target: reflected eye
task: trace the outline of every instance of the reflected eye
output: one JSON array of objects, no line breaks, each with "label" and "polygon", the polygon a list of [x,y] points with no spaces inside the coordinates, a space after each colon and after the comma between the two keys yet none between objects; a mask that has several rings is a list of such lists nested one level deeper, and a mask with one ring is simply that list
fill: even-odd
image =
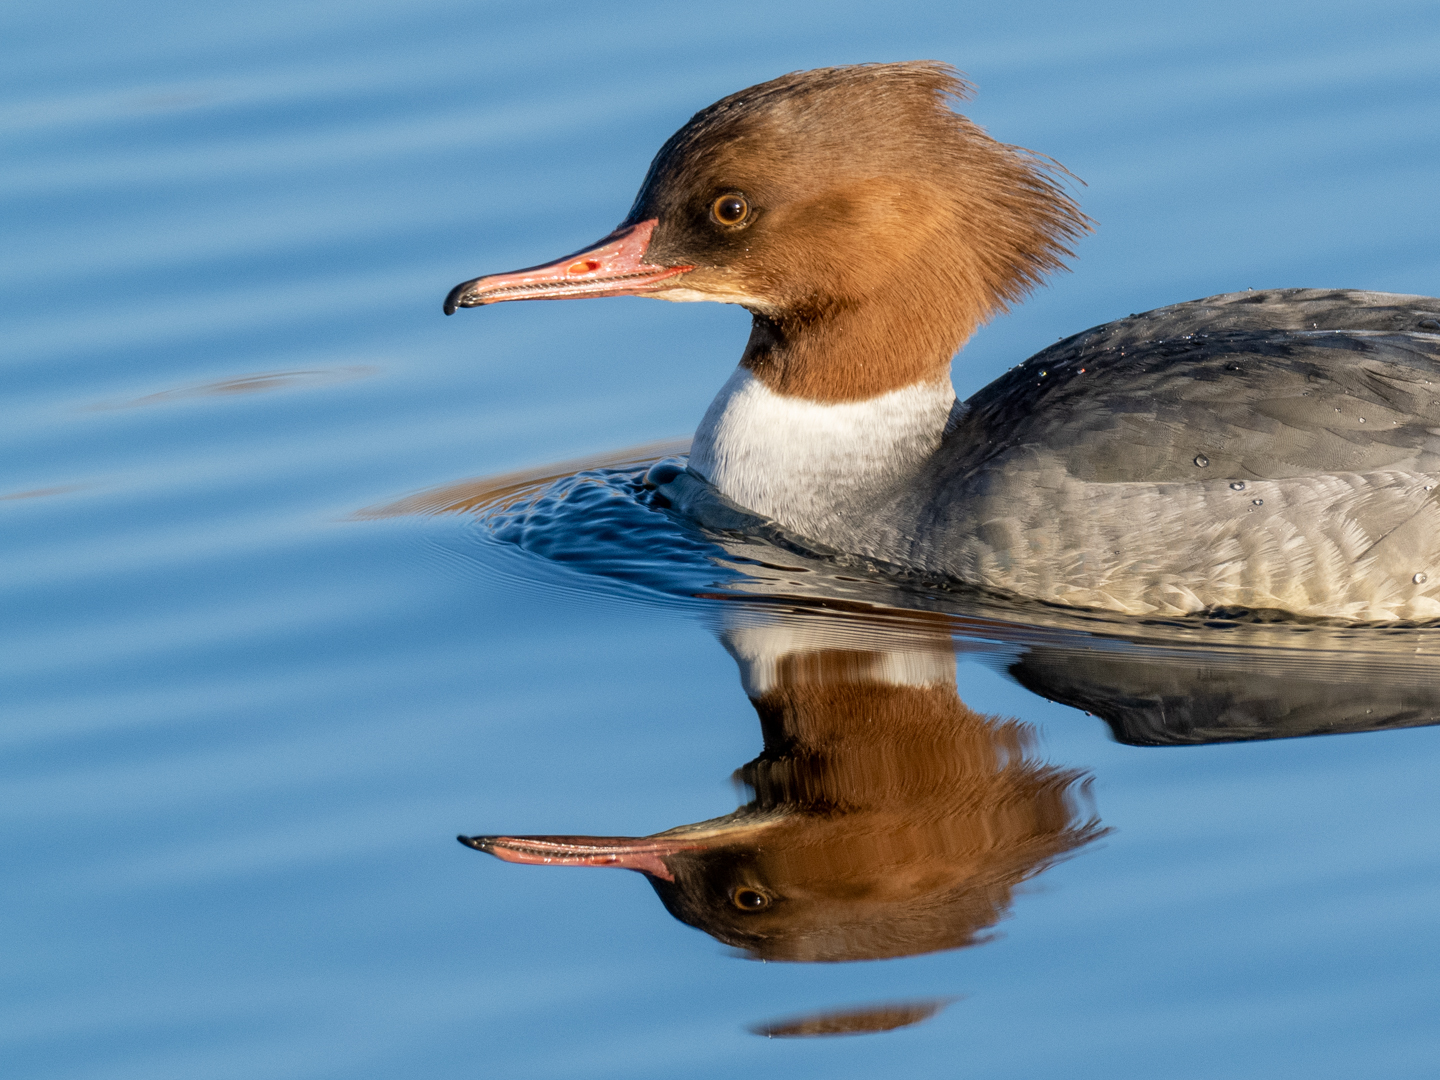
[{"label": "reflected eye", "polygon": [[712,206],[712,214],[717,221],[725,225],[738,225],[746,219],[749,213],[748,203],[743,196],[733,193],[722,196],[716,200]]},{"label": "reflected eye", "polygon": [[731,895],[732,903],[738,908],[745,911],[758,911],[763,910],[772,904],[771,898],[758,890],[748,887],[742,886],[736,888]]}]

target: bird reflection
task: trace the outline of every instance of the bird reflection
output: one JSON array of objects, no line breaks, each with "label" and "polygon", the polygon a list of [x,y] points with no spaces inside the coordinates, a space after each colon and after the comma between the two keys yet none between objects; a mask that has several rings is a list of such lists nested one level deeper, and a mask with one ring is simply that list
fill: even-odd
[{"label": "bird reflection", "polygon": [[1244,649],[1136,647],[1102,650],[1072,647],[1031,647],[1008,666],[1008,674],[1022,685],[1049,698],[1094,713],[1106,722],[1117,742],[1139,746],[1181,746],[1387,730],[1440,723],[1440,641],[1433,629],[1350,631],[1320,629],[1307,634],[1306,649],[1297,649],[1295,641],[1274,640],[1270,649]]},{"label": "bird reflection", "polygon": [[1035,755],[1032,729],[1019,721],[978,714],[959,700],[950,634],[940,618],[885,630],[870,626],[859,643],[838,623],[811,615],[733,625],[722,635],[760,720],[765,749],[738,772],[754,798],[730,815],[644,837],[480,836],[461,841],[510,862],[555,865],[610,865],[644,872],[671,915],[758,959],[816,962],[911,956],[975,944],[1007,913],[1016,887],[1105,831],[1088,808],[1086,773],[1047,765]]}]

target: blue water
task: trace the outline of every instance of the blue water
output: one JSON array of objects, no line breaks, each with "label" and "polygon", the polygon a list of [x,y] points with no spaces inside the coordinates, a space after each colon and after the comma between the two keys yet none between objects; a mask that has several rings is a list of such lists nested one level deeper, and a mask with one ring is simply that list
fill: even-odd
[{"label": "blue water", "polygon": [[[989,601],[757,570],[644,506],[594,542],[572,522],[548,552],[514,542],[471,514],[366,515],[417,492],[688,434],[733,364],[747,329],[739,309],[622,301],[509,305],[443,319],[439,303],[457,280],[545,260],[602,236],[624,215],[654,148],[695,110],[730,91],[796,67],[926,57],[954,62],[980,87],[967,112],[999,138],[1050,154],[1086,182],[1078,197],[1098,225],[1070,273],[976,337],[954,369],[962,397],[1058,337],[1133,311],[1243,287],[1340,286],[1440,295],[1440,9],[1421,3],[717,5],[422,3],[85,4],[18,2],[0,12],[3,382],[0,386],[0,864],[0,1062],[7,1076],[57,1078],[729,1076],[741,1068],[801,1076],[1416,1077],[1433,1074],[1440,867],[1440,727],[1199,745],[1130,746],[1051,686],[1102,653],[1242,686],[1295,676],[1271,695],[1403,711],[1433,685],[1433,640],[1342,634],[1300,644],[1293,628],[1126,628],[996,609]],[[989,943],[897,959],[841,964],[757,963],[669,916],[640,874],[511,866],[456,844],[455,833],[641,835],[729,813],[741,801],[730,774],[761,751],[756,714],[720,641],[738,612],[784,622],[830,590],[954,618],[958,695],[972,709],[1034,725],[1038,760],[1081,773],[1106,836],[1018,885]],[[751,1028],[829,1010],[948,1000],[923,1023],[853,1038],[763,1039]],[[622,558],[637,520],[664,530],[659,559]],[[868,648],[900,647],[862,619],[841,628]]]}]

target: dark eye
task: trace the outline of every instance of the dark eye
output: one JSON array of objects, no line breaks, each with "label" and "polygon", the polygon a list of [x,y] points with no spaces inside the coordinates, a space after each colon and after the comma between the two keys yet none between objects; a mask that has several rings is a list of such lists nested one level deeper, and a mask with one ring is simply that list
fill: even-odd
[{"label": "dark eye", "polygon": [[738,908],[745,911],[758,911],[763,910],[771,905],[771,898],[765,894],[755,889],[742,886],[736,888],[731,895],[732,903]]},{"label": "dark eye", "polygon": [[748,203],[743,196],[736,194],[728,194],[716,199],[712,206],[712,213],[715,219],[722,224],[731,226],[740,224],[746,219],[749,213]]}]

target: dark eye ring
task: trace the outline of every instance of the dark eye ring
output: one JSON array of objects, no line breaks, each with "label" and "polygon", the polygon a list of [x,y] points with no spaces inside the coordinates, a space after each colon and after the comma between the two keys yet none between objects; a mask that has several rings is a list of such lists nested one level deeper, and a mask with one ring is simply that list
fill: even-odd
[{"label": "dark eye ring", "polygon": [[752,888],[743,886],[735,888],[731,895],[731,902],[739,909],[750,912],[760,911],[770,906],[771,898],[764,893]]},{"label": "dark eye ring", "polygon": [[734,226],[743,223],[748,217],[750,208],[746,199],[742,195],[731,193],[718,197],[712,205],[711,212],[716,221],[727,226]]}]

